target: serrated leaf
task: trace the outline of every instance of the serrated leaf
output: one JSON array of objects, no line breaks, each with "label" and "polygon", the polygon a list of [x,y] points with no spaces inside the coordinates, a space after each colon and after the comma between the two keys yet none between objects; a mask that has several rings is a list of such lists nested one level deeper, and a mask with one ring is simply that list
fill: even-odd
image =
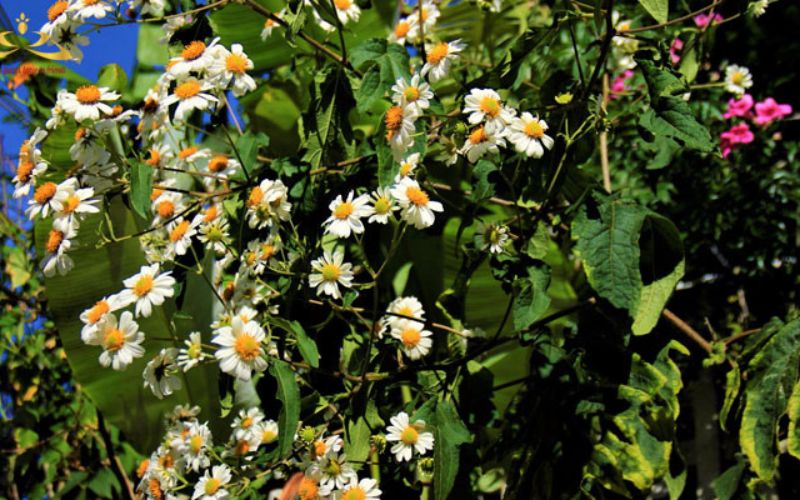
[{"label": "serrated leaf", "polygon": [[297,430],[300,412],[300,394],[298,385],[291,367],[285,362],[277,359],[272,361],[269,370],[270,374],[275,378],[278,387],[277,394],[277,398],[281,401],[282,405],[279,415],[279,442],[280,456],[285,457],[291,452],[294,441],[294,436]]},{"label": "serrated leaf", "polygon": [[542,317],[549,307],[551,300],[547,293],[547,289],[550,281],[550,270],[546,267],[529,267],[527,278],[521,278],[515,283],[515,287],[519,290],[513,305],[512,314],[514,329],[518,331],[523,330]]},{"label": "serrated leaf", "polygon": [[463,444],[471,441],[472,436],[461,420],[451,401],[441,401],[436,404],[435,417],[436,425],[434,435],[434,499],[439,500],[446,500],[454,484],[458,472],[460,455],[459,448]]}]

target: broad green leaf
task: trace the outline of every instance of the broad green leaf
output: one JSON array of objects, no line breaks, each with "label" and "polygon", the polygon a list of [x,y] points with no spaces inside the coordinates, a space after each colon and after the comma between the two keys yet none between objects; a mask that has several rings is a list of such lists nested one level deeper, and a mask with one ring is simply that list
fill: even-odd
[{"label": "broad green leaf", "polygon": [[75,141],[75,134],[78,126],[68,123],[49,132],[47,136],[44,140],[41,147],[42,157],[60,172],[65,171],[73,166],[74,163],[70,156],[69,150]]},{"label": "broad green leaf", "polygon": [[381,101],[384,95],[381,83],[380,69],[376,67],[371,67],[366,73],[362,79],[356,95],[357,108],[359,112],[365,112],[371,110],[375,104]]},{"label": "broad green leaf", "polygon": [[168,63],[169,55],[166,44],[160,43],[160,39],[164,36],[164,32],[159,25],[152,23],[142,23],[139,27],[136,55],[136,58],[139,65],[150,68],[158,66],[164,66]]},{"label": "broad green leaf", "polygon": [[280,317],[270,316],[267,321],[283,329],[294,337],[297,342],[297,346],[304,360],[311,366],[315,368],[319,368],[319,361],[320,355],[315,341],[309,337],[300,323],[296,320],[290,321]]},{"label": "broad green leaf", "polygon": [[281,401],[282,405],[279,416],[279,438],[280,456],[284,457],[288,455],[293,446],[294,438],[299,420],[300,410],[300,394],[295,375],[291,368],[286,362],[277,359],[272,361],[269,370],[270,374],[275,378],[278,387],[277,394],[277,398]]},{"label": "broad green leaf", "polygon": [[98,76],[97,85],[101,87],[106,87],[121,94],[124,93],[128,85],[128,78],[125,72],[119,64],[108,64],[100,69]]},{"label": "broad green leaf", "polygon": [[659,23],[666,23],[668,19],[669,5],[669,0],[638,0],[639,2],[650,15]]},{"label": "broad green leaf", "polygon": [[486,160],[481,160],[474,166],[472,174],[474,179],[470,199],[476,202],[476,203],[489,198],[495,194],[494,184],[489,179],[490,174],[498,170],[495,164]]},{"label": "broad green leaf", "polygon": [[461,420],[453,404],[449,401],[441,401],[436,405],[435,418],[436,425],[434,435],[435,444],[434,449],[434,499],[439,500],[446,500],[454,484],[458,471],[460,454],[459,449],[462,444],[470,442],[472,438],[471,434]]},{"label": "broad green leaf", "polygon": [[371,432],[366,420],[362,416],[357,419],[349,421],[347,427],[347,431],[345,434],[345,450],[348,459],[357,462],[364,462],[368,457],[371,444],[370,439]]},{"label": "broad green leaf", "polygon": [[11,288],[15,289],[27,283],[31,276],[31,269],[32,265],[26,254],[24,249],[19,247],[10,248],[5,268],[5,272],[11,279]]},{"label": "broad green leaf", "polygon": [[741,386],[741,372],[738,363],[735,363],[726,375],[726,384],[724,401],[719,416],[720,426],[723,431],[727,431],[727,421],[731,410],[739,394]]},{"label": "broad green leaf", "polygon": [[800,459],[800,429],[798,426],[798,420],[800,420],[800,380],[794,384],[788,405],[788,412],[789,422],[787,434],[787,451],[796,458]]},{"label": "broad green leaf", "polygon": [[547,289],[550,281],[550,275],[549,268],[543,267],[528,267],[528,276],[525,278],[521,278],[515,283],[515,287],[518,291],[512,310],[512,316],[515,331],[524,330],[537,320],[543,316],[549,307],[551,300],[547,293]]},{"label": "broad green leaf", "polygon": [[268,146],[270,141],[269,137],[265,134],[261,132],[257,133],[248,132],[236,138],[236,148],[239,156],[243,163],[243,168],[248,172],[253,172],[256,168],[259,148]]},{"label": "broad green leaf", "polygon": [[409,274],[413,266],[413,262],[407,262],[401,266],[395,274],[392,281],[392,285],[395,295],[399,297],[403,294],[409,279]]},{"label": "broad green leaf", "polygon": [[746,461],[740,457],[738,463],[729,468],[717,478],[712,481],[711,488],[719,500],[730,500],[735,498],[741,482],[743,474],[747,466]]},{"label": "broad green leaf", "polygon": [[142,218],[146,219],[149,217],[151,204],[150,197],[152,189],[152,185],[153,169],[147,164],[140,161],[133,161],[131,166],[130,187],[131,189],[130,194],[131,204],[134,209]]}]

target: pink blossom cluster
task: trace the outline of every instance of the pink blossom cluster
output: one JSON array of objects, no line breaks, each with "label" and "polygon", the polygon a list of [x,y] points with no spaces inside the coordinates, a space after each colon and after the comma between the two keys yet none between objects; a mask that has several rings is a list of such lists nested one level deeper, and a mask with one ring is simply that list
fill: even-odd
[{"label": "pink blossom cluster", "polygon": [[627,86],[627,80],[633,77],[634,73],[633,71],[629,69],[620,74],[616,76],[612,82],[610,89],[610,93],[609,98],[612,100],[619,98],[621,94],[622,94],[630,89]]},{"label": "pink blossom cluster", "polygon": [[[771,97],[756,103],[750,94],[745,94],[739,99],[729,99],[726,112],[722,116],[726,119],[738,118],[751,119],[757,126],[765,127],[774,122],[782,119],[792,113],[792,105],[778,103]],[[754,139],[754,135],[747,122],[739,122],[720,135],[720,145],[723,158],[727,158],[731,152],[737,145],[751,143]]]},{"label": "pink blossom cluster", "polygon": [[693,20],[696,26],[701,29],[704,29],[710,25],[714,25],[718,24],[725,19],[718,13],[714,13],[710,14],[703,13],[694,17]]}]

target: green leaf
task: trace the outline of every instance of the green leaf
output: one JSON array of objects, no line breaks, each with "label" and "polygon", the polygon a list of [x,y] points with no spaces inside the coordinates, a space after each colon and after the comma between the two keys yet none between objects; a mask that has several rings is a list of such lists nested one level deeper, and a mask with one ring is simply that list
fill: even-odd
[{"label": "green leaf", "polygon": [[546,267],[532,267],[528,267],[528,277],[518,279],[515,283],[515,287],[518,291],[513,307],[512,313],[514,328],[516,331],[523,330],[542,317],[550,305],[551,301],[547,291],[550,281],[550,270]]},{"label": "green leaf", "polygon": [[133,161],[131,167],[131,179],[130,183],[131,189],[130,196],[131,204],[137,214],[146,219],[149,217],[151,204],[150,197],[152,189],[152,184],[153,170],[151,166],[140,161]]},{"label": "green leaf", "polygon": [[105,498],[114,498],[114,492],[118,492],[120,488],[119,483],[111,469],[107,468],[101,468],[92,478],[88,483],[88,489],[100,497]]},{"label": "green leaf", "polygon": [[5,272],[11,278],[11,288],[15,289],[27,283],[31,276],[31,264],[23,248],[18,247],[8,248],[9,252],[5,268]]},{"label": "green leaf", "polygon": [[363,462],[368,458],[370,449],[370,438],[371,432],[366,420],[362,416],[357,419],[348,421],[347,430],[345,434],[345,449],[348,459],[355,462]]},{"label": "green leaf", "polygon": [[719,416],[720,426],[723,431],[727,431],[727,424],[728,416],[739,394],[741,386],[741,372],[738,363],[735,363],[726,375],[726,385],[724,401]]},{"label": "green leaf", "polygon": [[166,44],[160,43],[160,39],[163,37],[164,33],[159,25],[152,23],[143,23],[139,25],[139,30],[137,42],[136,59],[138,64],[146,67],[165,66],[169,59],[169,55]]},{"label": "green leaf", "polygon": [[124,93],[128,85],[128,78],[125,72],[119,64],[108,64],[99,70],[97,85],[101,87],[107,87],[110,89],[119,93]]},{"label": "green leaf", "polygon": [[659,23],[666,23],[668,20],[669,4],[669,0],[639,0],[639,2],[652,17]]},{"label": "green leaf", "polygon": [[788,405],[788,412],[789,422],[787,434],[787,451],[796,458],[800,459],[800,429],[798,426],[798,420],[800,420],[800,380],[794,384]]},{"label": "green leaf", "polygon": [[469,431],[461,420],[451,401],[441,401],[436,405],[435,418],[436,425],[434,435],[435,444],[434,449],[434,499],[439,500],[446,500],[455,482],[459,466],[460,446],[471,441],[472,437]]},{"label": "green leaf", "polygon": [[381,80],[380,69],[376,67],[371,67],[363,77],[356,95],[357,108],[359,112],[365,112],[373,108],[377,102],[382,101],[384,94]]},{"label": "green leaf", "polygon": [[736,497],[742,477],[747,465],[746,461],[740,458],[737,464],[733,465],[717,478],[712,481],[711,486],[712,489],[719,500],[730,500]]},{"label": "green leaf", "polygon": [[413,262],[405,262],[396,272],[392,280],[392,287],[396,296],[402,296],[408,282],[410,272],[413,266]]},{"label": "green leaf", "polygon": [[270,374],[275,378],[278,386],[277,397],[282,402],[282,407],[279,416],[279,441],[280,457],[286,457],[291,452],[299,420],[300,410],[300,394],[294,373],[288,363],[277,359],[272,361],[269,370]]},{"label": "green leaf", "polygon": [[497,166],[492,162],[485,160],[481,160],[474,166],[472,174],[474,179],[472,192],[469,198],[477,203],[481,201],[489,198],[495,194],[494,185],[488,178],[491,173],[498,170]]},{"label": "green leaf", "polygon": [[243,163],[243,167],[248,172],[253,172],[256,168],[259,148],[268,146],[270,141],[269,137],[262,132],[255,133],[248,131],[236,139],[236,148]]}]

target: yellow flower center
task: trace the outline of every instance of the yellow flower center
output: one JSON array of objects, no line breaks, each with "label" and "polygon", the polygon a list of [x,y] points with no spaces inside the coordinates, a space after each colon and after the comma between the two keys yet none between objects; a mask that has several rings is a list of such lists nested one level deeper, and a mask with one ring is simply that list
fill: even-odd
[{"label": "yellow flower center", "polygon": [[108,302],[104,300],[100,300],[89,310],[87,314],[87,318],[90,324],[95,324],[102,319],[105,314],[109,312],[110,308]]},{"label": "yellow flower center", "polygon": [[142,297],[149,293],[153,287],[153,277],[150,275],[144,275],[139,278],[135,284],[133,289],[133,293],[138,297]]},{"label": "yellow flower center", "polygon": [[485,131],[484,127],[478,127],[469,134],[468,140],[474,145],[479,144],[488,140],[488,137]]},{"label": "yellow flower center", "polygon": [[221,485],[221,480],[212,477],[207,480],[205,484],[204,491],[206,495],[214,495],[219,489]]},{"label": "yellow flower center", "polygon": [[375,213],[382,215],[388,213],[391,208],[391,204],[390,200],[386,197],[380,197],[375,201],[374,205],[374,209]]},{"label": "yellow flower center", "polygon": [[193,343],[187,350],[187,354],[190,358],[195,359],[199,358],[201,356],[202,352],[202,348],[200,344]]},{"label": "yellow flower center", "polygon": [[194,454],[198,454],[200,452],[203,445],[203,440],[202,435],[196,434],[189,440],[189,446],[191,450]]},{"label": "yellow flower center", "polygon": [[400,21],[396,26],[394,31],[396,38],[402,38],[406,36],[410,30],[410,24],[406,21]]},{"label": "yellow flower center", "polygon": [[184,47],[181,55],[184,60],[187,61],[195,60],[201,56],[202,56],[206,48],[205,42],[200,41],[192,41]]},{"label": "yellow flower center", "polygon": [[412,163],[407,162],[403,162],[401,165],[399,172],[401,177],[406,177],[412,171],[413,167]]},{"label": "yellow flower center", "polygon": [[402,443],[408,446],[414,445],[418,442],[419,435],[418,431],[412,426],[408,426],[401,432],[400,439]]},{"label": "yellow flower center", "polygon": [[241,74],[245,72],[248,65],[248,61],[243,55],[239,54],[231,53],[226,59],[226,69],[233,73]]},{"label": "yellow flower center", "polygon": [[101,97],[101,93],[98,87],[91,85],[85,85],[77,89],[75,94],[78,101],[83,104],[94,104],[100,101]]},{"label": "yellow flower center", "polygon": [[401,332],[401,340],[404,345],[408,348],[412,348],[416,346],[420,341],[422,337],[421,333],[418,329],[414,328],[407,328]]},{"label": "yellow flower center", "polygon": [[201,90],[201,85],[196,81],[192,80],[183,83],[177,86],[174,91],[175,95],[182,99],[187,99],[195,96],[199,94]]},{"label": "yellow flower center", "polygon": [[264,194],[260,187],[256,186],[251,191],[248,198],[248,206],[254,207],[260,204],[263,198]]},{"label": "yellow flower center", "polygon": [[416,101],[420,96],[420,92],[417,87],[409,86],[404,89],[403,94],[406,100],[410,102]]},{"label": "yellow flower center", "polygon": [[216,155],[210,159],[208,164],[208,168],[211,172],[216,173],[223,171],[228,165],[228,160],[227,156],[223,155]]},{"label": "yellow flower center", "polygon": [[198,151],[198,148],[195,146],[191,146],[181,150],[178,155],[180,159],[184,160]]},{"label": "yellow flower center", "polygon": [[275,254],[276,250],[275,246],[271,244],[264,244],[261,248],[260,260],[267,260],[271,258]]},{"label": "yellow flower center", "polygon": [[[253,337],[247,334],[243,334],[236,338],[234,349],[241,359],[248,362],[255,360],[261,353],[260,343]],[[242,423],[242,427],[246,428],[253,424],[251,419],[249,425],[245,425],[246,418]]]},{"label": "yellow flower center", "polygon": [[417,206],[427,206],[429,202],[429,197],[425,192],[418,188],[414,186],[409,186],[406,191],[406,195],[411,203]]},{"label": "yellow flower center", "polygon": [[244,416],[246,417],[242,419],[241,424],[240,424],[243,429],[247,429],[251,427],[253,425],[253,421],[252,417],[248,416]]},{"label": "yellow flower center", "polygon": [[327,446],[324,441],[320,440],[316,440],[313,446],[312,452],[315,457],[320,457],[324,455],[327,451]]},{"label": "yellow flower center", "polygon": [[277,434],[273,431],[269,429],[267,429],[263,431],[262,436],[262,443],[267,444],[274,442],[277,437]]},{"label": "yellow flower center", "polygon": [[334,460],[329,460],[326,466],[323,468],[324,472],[333,477],[339,476],[342,469],[341,464]]},{"label": "yellow flower center", "polygon": [[125,337],[122,331],[117,328],[113,328],[106,331],[103,341],[104,348],[108,351],[112,352],[116,352],[120,350],[125,343]]},{"label": "yellow flower center", "polygon": [[413,317],[413,312],[410,306],[405,306],[400,308],[396,311],[396,313],[401,315],[409,317]]},{"label": "yellow flower center", "polygon": [[54,229],[49,232],[47,241],[45,246],[48,253],[55,253],[59,248],[63,240],[64,233],[58,230]]},{"label": "yellow flower center", "polygon": [[171,231],[169,236],[171,241],[174,243],[182,239],[186,234],[189,228],[190,224],[188,220],[183,220]]},{"label": "yellow flower center", "polygon": [[346,490],[341,496],[341,500],[366,500],[366,494],[363,489],[359,486],[354,486]]},{"label": "yellow flower center", "polygon": [[62,14],[67,10],[68,6],[67,0],[59,0],[50,6],[47,12],[48,20],[51,22],[58,18]]},{"label": "yellow flower center", "polygon": [[427,62],[430,64],[438,64],[448,55],[449,51],[449,45],[445,42],[441,42],[432,48],[430,52],[427,55]]},{"label": "yellow flower center", "polygon": [[480,110],[490,117],[495,118],[499,114],[501,109],[500,102],[496,99],[492,97],[486,96],[481,99],[479,106]]},{"label": "yellow flower center", "polygon": [[541,138],[544,134],[544,130],[538,121],[534,120],[527,123],[524,128],[524,133],[528,136],[532,138]]},{"label": "yellow flower center", "polygon": [[354,210],[354,205],[350,202],[341,202],[333,211],[333,216],[337,219],[342,220],[346,219],[353,214]]},{"label": "yellow flower center", "polygon": [[339,10],[347,10],[351,7],[352,3],[351,0],[334,0],[334,3]]},{"label": "yellow flower center", "polygon": [[77,208],[80,205],[81,201],[80,197],[76,194],[72,194],[66,199],[63,205],[62,212],[66,214],[70,214],[74,212]]},{"label": "yellow flower center", "polygon": [[170,200],[166,199],[160,202],[157,206],[158,215],[162,218],[166,219],[171,217],[174,215],[175,207],[174,203]]},{"label": "yellow flower center", "polygon": [[36,189],[33,196],[36,203],[40,205],[44,204],[51,200],[55,194],[57,190],[57,185],[52,182],[47,182]]},{"label": "yellow flower center", "polygon": [[738,72],[733,73],[732,77],[731,78],[732,82],[737,85],[741,85],[744,81],[744,74],[741,72],[736,71]]},{"label": "yellow flower center", "polygon": [[338,280],[341,275],[341,271],[338,265],[334,263],[327,263],[322,266],[321,271],[322,276],[324,281],[334,281]]}]

